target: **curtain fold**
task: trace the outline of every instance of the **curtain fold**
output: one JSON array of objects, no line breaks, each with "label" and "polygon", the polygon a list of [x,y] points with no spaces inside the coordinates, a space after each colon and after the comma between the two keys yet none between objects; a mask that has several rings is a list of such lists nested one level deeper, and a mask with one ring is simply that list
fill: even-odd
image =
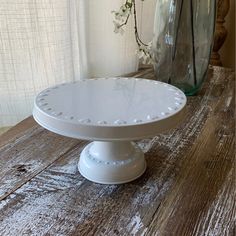
[{"label": "curtain fold", "polygon": [[[77,80],[81,78],[112,76],[128,73],[137,70],[138,60],[135,54],[136,46],[133,30],[133,22],[130,21],[123,36],[113,33],[113,18],[111,11],[119,8],[123,0],[6,0],[1,0],[0,5],[0,127],[9,126],[13,125],[32,114],[33,101],[36,94],[43,89],[55,84]],[[151,36],[152,29],[149,25],[149,31],[145,27],[145,32]],[[138,7],[141,12],[142,1],[139,1]],[[153,3],[156,0],[148,0]]]}]

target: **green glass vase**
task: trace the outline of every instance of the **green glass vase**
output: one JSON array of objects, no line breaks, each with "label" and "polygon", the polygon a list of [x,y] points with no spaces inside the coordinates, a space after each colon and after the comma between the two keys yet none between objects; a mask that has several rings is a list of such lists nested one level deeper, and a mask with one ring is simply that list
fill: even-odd
[{"label": "green glass vase", "polygon": [[199,90],[206,76],[211,53],[214,33],[216,9],[216,0],[157,0],[154,28],[153,48],[154,58],[154,69],[157,80],[169,83],[179,88],[187,95],[193,95]]}]

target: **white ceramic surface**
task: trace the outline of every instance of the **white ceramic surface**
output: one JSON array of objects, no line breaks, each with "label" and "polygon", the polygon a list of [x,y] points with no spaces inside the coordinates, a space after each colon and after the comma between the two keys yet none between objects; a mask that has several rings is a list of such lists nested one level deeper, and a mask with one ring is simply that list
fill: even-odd
[{"label": "white ceramic surface", "polygon": [[107,79],[103,78],[101,79],[94,79],[82,80],[75,83],[62,84],[42,91],[36,98],[33,114],[35,119],[44,127],[52,131],[66,136],[90,140],[110,141],[111,140],[133,140],[152,136],[160,132],[175,126],[178,122],[186,102],[186,97],[180,90],[170,85],[160,82],[142,79],[126,78],[113,78]]},{"label": "white ceramic surface", "polygon": [[34,106],[33,115],[36,121],[45,128],[53,132],[70,137],[83,139],[100,141],[87,146],[82,152],[79,164],[79,169],[82,175],[91,180],[101,183],[122,183],[133,180],[142,174],[146,167],[145,161],[142,152],[134,147],[128,142],[124,142],[153,136],[163,131],[174,127],[183,117],[186,98],[183,92],[171,85],[156,81],[137,78],[102,78],[98,79],[90,79],[78,81],[74,83],[61,84],[43,91],[36,97]]},{"label": "white ceramic surface", "polygon": [[98,183],[107,184],[119,184],[129,182],[137,178],[143,174],[146,168],[146,163],[143,152],[136,146],[135,146],[130,142],[126,141],[112,142],[99,142],[95,141],[87,145],[82,152],[80,156],[80,160],[78,166],[80,173],[86,178],[90,180]]}]

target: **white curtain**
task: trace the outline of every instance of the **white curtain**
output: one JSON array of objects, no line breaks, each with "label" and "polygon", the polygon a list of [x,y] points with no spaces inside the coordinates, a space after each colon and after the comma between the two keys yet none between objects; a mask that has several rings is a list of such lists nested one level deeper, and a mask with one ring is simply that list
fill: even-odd
[{"label": "white curtain", "polygon": [[[0,0],[0,127],[9,126],[13,125],[30,115],[32,111],[34,97],[40,90],[58,83],[93,77],[112,76],[119,75],[131,72],[137,69],[138,61],[135,52],[136,47],[133,30],[133,22],[130,21],[123,36],[113,33],[113,18],[111,11],[119,8],[123,0]],[[139,27],[145,40],[150,41],[152,36],[152,26],[155,0],[146,0],[143,5],[141,0],[138,1]]]}]

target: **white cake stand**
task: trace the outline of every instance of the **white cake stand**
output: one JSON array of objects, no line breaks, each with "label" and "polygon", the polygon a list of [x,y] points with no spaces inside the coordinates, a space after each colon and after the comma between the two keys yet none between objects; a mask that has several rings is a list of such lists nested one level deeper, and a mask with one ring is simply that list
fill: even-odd
[{"label": "white cake stand", "polygon": [[34,119],[43,127],[53,132],[70,137],[94,141],[85,147],[80,156],[78,167],[81,174],[86,178],[97,183],[110,184],[118,184],[128,182],[137,178],[143,174],[146,168],[146,164],[143,153],[137,146],[133,145],[130,141],[154,136],[161,132],[174,127],[180,122],[183,117],[186,98],[182,91],[168,84],[151,80],[130,78],[103,78],[99,79],[91,79],[83,80],[72,83],[63,84],[44,90],[36,97],[33,112]]}]

